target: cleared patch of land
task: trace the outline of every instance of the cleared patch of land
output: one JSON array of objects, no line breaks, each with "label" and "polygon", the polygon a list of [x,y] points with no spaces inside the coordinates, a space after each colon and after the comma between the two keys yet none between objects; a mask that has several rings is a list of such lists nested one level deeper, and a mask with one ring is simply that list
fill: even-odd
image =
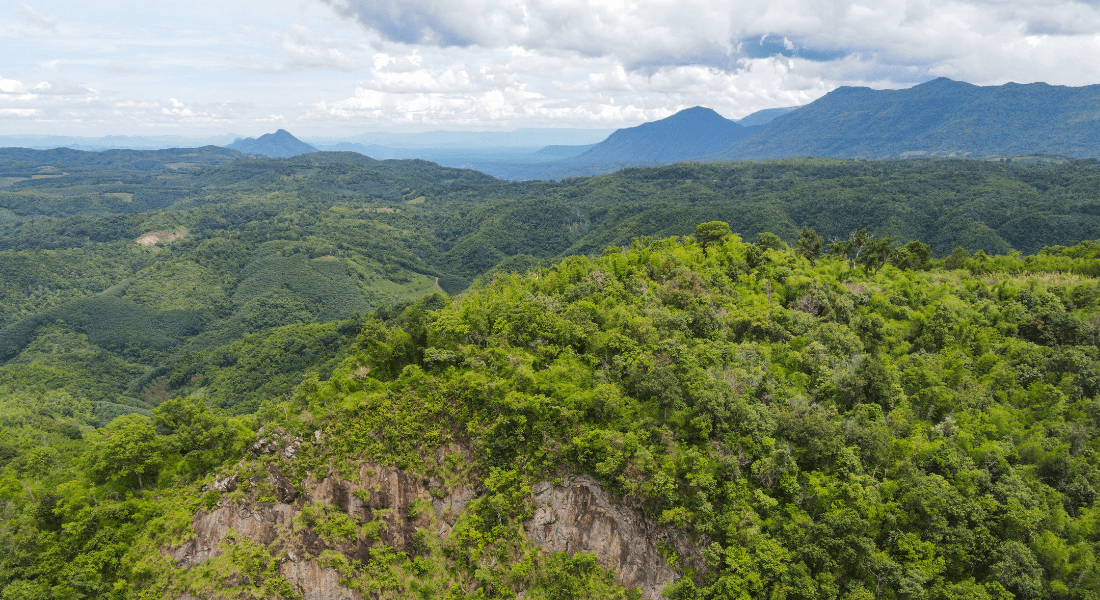
[{"label": "cleared patch of land", "polygon": [[180,239],[186,235],[186,230],[180,230],[182,231],[172,232],[163,231],[147,233],[137,238],[135,242],[142,246],[149,247],[162,242],[167,243]]}]

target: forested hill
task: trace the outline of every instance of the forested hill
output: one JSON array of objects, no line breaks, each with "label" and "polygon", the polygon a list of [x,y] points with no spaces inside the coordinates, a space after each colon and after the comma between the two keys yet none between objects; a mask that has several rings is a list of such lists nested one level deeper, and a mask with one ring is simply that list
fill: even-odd
[{"label": "forested hill", "polygon": [[1100,85],[1077,87],[1054,86],[1041,83],[981,87],[941,78],[906,89],[886,90],[852,87],[840,88],[761,127],[753,136],[712,157],[721,160],[765,159],[804,156],[853,158],[892,158],[929,155],[972,156],[1009,156],[1045,153],[1079,157],[1100,157]]},{"label": "forested hill", "polygon": [[[864,598],[1087,600],[1099,595],[1100,355],[1097,350],[1100,255],[1095,242],[1029,256],[955,257],[945,264],[930,263],[918,242],[888,251],[881,238],[857,235],[825,248],[808,229],[792,249],[767,234],[748,244],[719,222],[707,222],[685,237],[644,240],[486,282],[453,299],[434,294],[417,303],[327,325],[292,324],[181,362],[168,376],[187,386],[157,399],[150,415],[128,414],[97,430],[86,393],[60,376],[60,365],[128,372],[64,322],[48,325],[20,360],[4,365],[0,404],[0,598],[393,598],[668,598],[678,600]],[[256,412],[230,417],[225,411],[254,380],[292,372],[322,355],[299,386],[266,390]],[[208,257],[231,249],[207,245]]]},{"label": "forested hill", "polygon": [[213,146],[198,148],[180,148],[160,150],[128,150],[122,149],[93,152],[61,147],[49,150],[37,150],[25,148],[0,148],[0,177],[5,178],[0,185],[6,188],[23,180],[47,179],[60,176],[62,168],[70,171],[88,168],[100,172],[121,175],[128,171],[183,170],[226,164],[244,156],[235,150]]},{"label": "forested hill", "polygon": [[579,164],[633,161],[643,161],[661,164],[693,159],[723,150],[750,135],[754,129],[729,120],[710,109],[701,106],[683,110],[667,118],[630,128],[618,129],[606,139],[572,160]]},{"label": "forested hill", "polygon": [[[469,166],[493,175],[512,180],[554,179],[610,173],[629,167],[662,165],[680,161],[692,160],[723,151],[752,134],[759,126],[744,126],[723,117],[709,108],[693,107],[678,112],[666,118],[632,127],[617,130],[605,139],[586,150],[557,160],[551,160],[549,156],[539,155],[540,160],[523,163],[475,160],[469,161]],[[765,110],[747,117],[757,123],[769,121],[774,116]]]},{"label": "forested hill", "polygon": [[1097,434],[1100,430],[1100,165],[1094,160],[798,160],[734,163],[687,163],[556,182],[504,182],[472,170],[333,152],[209,165],[237,153],[211,148],[151,153],[0,152],[0,598],[518,598],[673,598],[679,600],[741,598],[1095,599],[1100,592]]},{"label": "forested hill", "polygon": [[1093,161],[1049,163],[924,160],[870,162],[819,160],[713,164],[684,163],[561,182],[506,183],[474,171],[443,168],[423,161],[377,161],[352,153],[314,153],[290,159],[249,159],[209,168],[169,168],[177,155],[149,152],[150,170],[137,153],[102,153],[127,158],[126,166],[97,164],[88,153],[73,153],[79,163],[40,164],[44,157],[65,157],[65,153],[16,153],[0,166],[0,332],[0,380],[22,381],[42,366],[49,347],[65,355],[35,376],[38,385],[70,391],[92,401],[97,424],[121,413],[149,411],[158,399],[188,388],[189,377],[170,370],[181,364],[202,371],[246,357],[280,325],[318,325],[284,341],[288,348],[315,348],[259,365],[247,360],[209,380],[215,404],[236,412],[253,410],[266,395],[286,393],[307,371],[336,358],[339,320],[441,291],[454,295],[487,274],[531,269],[571,255],[592,255],[639,237],[661,238],[692,233],[697,223],[722,219],[750,240],[766,231],[793,245],[804,226],[830,240],[847,238],[862,229],[900,245],[916,240],[928,244],[934,257],[1002,254],[1100,239],[1100,167]]}]

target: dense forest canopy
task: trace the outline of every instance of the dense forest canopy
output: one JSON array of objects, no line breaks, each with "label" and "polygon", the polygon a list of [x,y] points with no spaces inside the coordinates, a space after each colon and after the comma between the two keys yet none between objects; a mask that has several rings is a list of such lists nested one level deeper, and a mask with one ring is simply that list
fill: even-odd
[{"label": "dense forest canopy", "polygon": [[[191,539],[195,511],[277,501],[265,473],[282,473],[300,493],[325,473],[343,477],[364,461],[481,490],[444,540],[425,534],[411,547],[388,546],[378,521],[307,504],[289,537],[315,532],[324,549],[315,558],[338,571],[347,588],[379,597],[636,597],[592,556],[540,553],[523,534],[532,484],[581,473],[691,541],[689,549],[664,547],[665,557],[682,577],[667,592],[673,598],[1095,598],[1100,596],[1097,437],[1100,426],[1100,243],[1099,171],[1094,161],[1022,160],[1014,163],[947,160],[880,162],[798,160],[763,163],[687,163],[559,182],[509,183],[420,161],[377,161],[350,154],[325,153],[280,160],[244,160],[208,167],[8,163],[0,196],[0,598],[297,597],[279,569],[287,548],[235,539],[206,568],[184,568],[167,551]],[[298,441],[294,453],[256,451],[272,430]],[[242,484],[225,493],[211,486],[233,474]]]},{"label": "dense forest canopy", "polygon": [[[759,163],[682,163],[665,167],[629,169],[611,175],[554,182],[506,183],[473,171],[444,168],[422,161],[377,161],[352,153],[315,153],[291,159],[227,160],[231,151],[211,147],[195,150],[86,152],[5,150],[0,186],[0,365],[15,360],[51,327],[85,337],[96,352],[105,352],[132,377],[92,375],[81,362],[60,361],[53,379],[76,391],[97,378],[91,397],[101,425],[120,412],[152,410],[153,399],[188,387],[166,372],[170,365],[208,363],[217,349],[280,325],[328,323],[435,292],[457,293],[488,273],[522,271],[576,254],[592,255],[642,236],[657,238],[691,233],[698,223],[721,219],[749,240],[766,231],[793,245],[801,227],[811,227],[829,243],[863,229],[898,242],[921,241],[942,258],[958,248],[994,255],[1100,238],[1100,169],[1095,161],[1021,159],[1011,163],[953,160],[880,161],[794,160]],[[278,387],[285,394],[302,371],[269,377],[265,389],[217,397],[215,402],[236,411],[254,411],[261,396]]]}]

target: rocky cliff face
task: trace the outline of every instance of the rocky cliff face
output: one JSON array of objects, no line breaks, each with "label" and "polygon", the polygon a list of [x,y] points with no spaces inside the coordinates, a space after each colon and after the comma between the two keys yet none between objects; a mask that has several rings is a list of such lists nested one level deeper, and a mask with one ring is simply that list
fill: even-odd
[{"label": "rocky cliff face", "polygon": [[[457,486],[446,488],[440,479],[422,480],[395,468],[365,462],[351,482],[330,477],[318,480],[306,479],[301,487],[308,492],[299,494],[294,484],[274,467],[269,467],[267,481],[275,489],[276,503],[224,504],[209,511],[199,510],[193,517],[194,538],[167,552],[181,569],[193,569],[226,552],[229,546],[244,539],[259,545],[279,561],[278,573],[303,600],[362,600],[362,594],[341,584],[341,575],[333,568],[326,568],[318,558],[326,551],[335,551],[352,560],[366,561],[376,540],[415,557],[423,548],[417,532],[445,539],[467,503],[478,495],[473,489]],[[618,504],[589,477],[571,477],[558,484],[545,482],[534,486],[535,514],[525,528],[532,542],[549,552],[593,552],[626,586],[641,588],[644,599],[660,598],[661,589],[679,576],[661,555],[659,544],[678,549],[682,556],[689,545],[635,509]],[[343,515],[358,526],[376,523],[377,538],[352,537],[338,540],[317,531],[324,529],[309,520],[320,513]],[[219,479],[214,483],[228,491],[238,484],[234,475]],[[185,594],[177,600],[186,600],[195,596]]]},{"label": "rocky cliff face", "polygon": [[584,476],[568,478],[556,485],[545,481],[533,487],[536,510],[526,529],[530,540],[550,552],[592,552],[599,556],[605,566],[611,567],[624,586],[641,588],[643,597],[649,599],[661,597],[662,588],[679,577],[659,551],[658,544],[663,543],[671,548],[688,547],[669,530],[659,527],[638,510],[615,504],[595,480]]}]

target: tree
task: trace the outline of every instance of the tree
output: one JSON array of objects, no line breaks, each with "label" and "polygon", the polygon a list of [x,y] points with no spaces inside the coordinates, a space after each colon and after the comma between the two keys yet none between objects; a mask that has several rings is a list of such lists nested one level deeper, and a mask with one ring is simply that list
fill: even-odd
[{"label": "tree", "polygon": [[843,258],[848,262],[849,268],[853,269],[866,249],[868,242],[868,237],[866,229],[861,229],[859,232],[852,234],[848,240],[844,241],[835,239],[827,248],[830,253]]},{"label": "tree", "polygon": [[892,247],[893,240],[889,237],[885,237],[881,238],[875,235],[868,238],[863,254],[857,259],[865,268],[867,272],[873,271],[877,274],[880,269],[886,264],[896,260],[897,256],[897,251]]},{"label": "tree", "polygon": [[944,261],[944,268],[950,270],[960,269],[964,267],[965,263],[970,257],[970,253],[964,248],[958,246]]},{"label": "tree", "polygon": [[718,243],[732,233],[728,224],[721,221],[712,221],[698,224],[695,234],[696,240],[701,243],[704,249],[713,244]]},{"label": "tree", "polygon": [[802,256],[808,259],[812,266],[816,266],[816,259],[820,254],[824,242],[823,238],[819,235],[811,228],[804,226],[799,235],[797,243],[797,253]]},{"label": "tree", "polygon": [[897,251],[896,265],[901,269],[920,270],[926,268],[931,256],[931,251],[930,247],[922,242],[914,240],[909,242],[902,248]]},{"label": "tree", "polygon": [[157,434],[152,420],[142,415],[132,413],[116,418],[102,431],[92,447],[84,456],[85,464],[93,480],[100,484],[105,482],[127,484],[135,478],[139,488],[143,490],[143,475],[156,475],[164,460],[164,443]]},{"label": "tree", "polygon": [[184,463],[196,474],[203,474],[232,454],[240,451],[238,432],[231,426],[228,418],[212,410],[203,399],[192,397],[168,399],[154,410],[154,421],[157,428],[170,436],[165,441],[166,450],[177,452],[184,457]]},{"label": "tree", "polygon": [[758,237],[757,246],[778,251],[785,249],[789,246],[776,234],[769,232],[759,232]]}]

